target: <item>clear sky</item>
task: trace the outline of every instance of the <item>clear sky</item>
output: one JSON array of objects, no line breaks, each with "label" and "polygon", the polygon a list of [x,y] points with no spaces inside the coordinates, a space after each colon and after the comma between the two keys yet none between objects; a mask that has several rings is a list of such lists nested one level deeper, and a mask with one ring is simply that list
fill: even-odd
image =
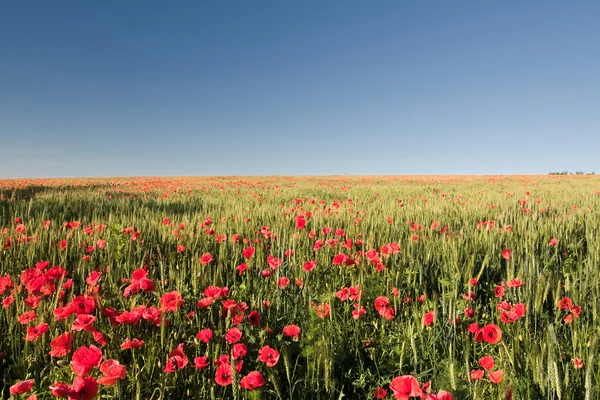
[{"label": "clear sky", "polygon": [[0,8],[0,177],[113,176],[167,175],[432,174],[465,173],[478,174],[543,173],[566,170],[600,171],[600,1],[207,1],[76,1],[5,1]]}]

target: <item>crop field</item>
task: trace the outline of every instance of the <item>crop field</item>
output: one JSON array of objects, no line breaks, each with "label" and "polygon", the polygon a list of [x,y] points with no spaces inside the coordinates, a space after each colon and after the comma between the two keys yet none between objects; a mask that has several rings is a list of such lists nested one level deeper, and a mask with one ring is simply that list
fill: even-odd
[{"label": "crop field", "polygon": [[27,399],[189,399],[599,399],[600,393],[598,358],[600,275],[600,177],[591,176],[397,176],[339,177],[223,177],[0,180],[0,397]]}]

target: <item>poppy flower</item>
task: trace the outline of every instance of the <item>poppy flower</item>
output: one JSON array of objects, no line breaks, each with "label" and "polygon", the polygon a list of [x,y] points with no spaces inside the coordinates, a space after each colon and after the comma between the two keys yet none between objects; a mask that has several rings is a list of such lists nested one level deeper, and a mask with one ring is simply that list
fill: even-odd
[{"label": "poppy flower", "polygon": [[525,304],[521,303],[519,303],[514,305],[513,310],[517,316],[518,318],[525,316],[526,312],[526,308]]},{"label": "poppy flower", "polygon": [[498,285],[498,286],[495,287],[494,292],[494,293],[497,298],[501,298],[504,296],[505,292],[505,290],[503,286]]},{"label": "poppy flower", "polygon": [[250,372],[240,380],[240,387],[247,390],[255,390],[265,385],[265,381],[262,375],[258,370]]},{"label": "poppy flower", "polygon": [[352,311],[352,315],[353,319],[357,320],[362,316],[366,314],[366,309],[358,304],[354,304],[354,308],[356,308]]},{"label": "poppy flower", "polygon": [[375,299],[374,304],[375,309],[378,311],[382,309],[385,309],[390,304],[388,298],[384,296],[380,296]]},{"label": "poppy flower", "polygon": [[52,350],[48,354],[53,357],[63,357],[69,353],[72,349],[73,342],[74,336],[71,332],[65,332],[52,340],[50,343]]},{"label": "poppy flower", "polygon": [[573,358],[571,361],[576,369],[580,369],[584,367],[584,365],[581,359],[579,358]]},{"label": "poppy flower", "polygon": [[121,349],[134,349],[139,348],[143,346],[145,342],[144,340],[139,340],[135,337],[132,341],[128,338],[126,338],[126,340],[120,345]]},{"label": "poppy flower", "polygon": [[92,314],[96,307],[96,302],[94,298],[86,296],[77,296],[72,300],[73,312],[80,314]]},{"label": "poppy flower", "polygon": [[204,265],[205,265],[213,261],[213,258],[211,254],[211,253],[206,252],[208,253],[204,253],[200,259],[201,264]]},{"label": "poppy flower", "polygon": [[493,368],[495,364],[493,357],[492,357],[488,355],[478,360],[479,365],[487,371]]},{"label": "poppy flower", "polygon": [[56,382],[48,387],[51,391],[51,394],[56,397],[69,397],[72,392],[73,394],[73,390],[72,386],[66,383],[60,382]]},{"label": "poppy flower", "polygon": [[301,230],[305,229],[306,227],[306,220],[304,215],[297,215],[295,219],[296,225],[296,229]]},{"label": "poppy flower", "polygon": [[207,357],[203,356],[198,356],[194,358],[194,368],[199,369],[203,369],[207,368],[210,364]]},{"label": "poppy flower", "polygon": [[348,258],[345,254],[341,253],[339,253],[333,258],[332,263],[334,265],[339,265],[344,263]]},{"label": "poppy flower", "polygon": [[223,363],[217,367],[215,377],[215,381],[218,385],[223,386],[227,386],[231,384],[233,380],[233,373],[231,365],[227,364],[228,363]]},{"label": "poppy flower", "polygon": [[265,363],[267,367],[272,367],[276,365],[279,359],[280,353],[276,350],[268,346],[264,346],[259,350],[258,356],[259,361]]},{"label": "poppy flower", "polygon": [[573,305],[571,300],[569,297],[565,297],[558,301],[557,307],[561,309],[570,309]]},{"label": "poppy flower", "polygon": [[286,336],[290,337],[294,340],[298,340],[301,330],[297,325],[288,325],[283,328],[282,333]]},{"label": "poppy flower", "polygon": [[163,294],[161,298],[160,303],[162,311],[169,312],[176,311],[182,304],[183,306],[184,301],[181,296],[181,294],[177,291],[174,291]]},{"label": "poppy flower", "polygon": [[281,266],[283,262],[282,260],[276,257],[274,257],[271,255],[270,254],[267,258],[267,262],[272,270],[275,270]]},{"label": "poppy flower", "polygon": [[99,366],[102,359],[102,353],[100,349],[91,344],[89,348],[84,346],[79,347],[73,354],[72,359],[70,364],[73,371],[78,377],[84,377],[90,373],[92,369]]},{"label": "poppy flower", "polygon": [[210,328],[206,328],[201,330],[196,334],[196,338],[201,341],[207,344],[213,336],[213,332]]},{"label": "poppy flower", "polygon": [[163,372],[168,373],[172,373],[184,368],[188,363],[188,359],[184,352],[184,344],[180,343],[177,348],[173,349],[169,354],[166,364],[165,369],[164,367]]},{"label": "poppy flower", "polygon": [[510,260],[512,256],[512,252],[510,248],[505,248],[502,252],[502,257],[507,260]]},{"label": "poppy flower", "polygon": [[261,324],[260,323],[261,317],[259,312],[257,311],[253,311],[249,313],[248,318],[249,323],[253,326],[257,326]]},{"label": "poppy flower", "polygon": [[374,392],[373,396],[374,396],[375,399],[384,399],[386,396],[387,398],[387,391],[386,389],[382,387],[378,387]]},{"label": "poppy flower", "polygon": [[316,312],[317,316],[322,319],[329,318],[330,316],[330,305],[326,303],[323,303],[317,307]]},{"label": "poppy flower", "polygon": [[278,282],[278,286],[280,289],[284,289],[285,288],[289,285],[290,281],[289,278],[285,277],[281,277]]},{"label": "poppy flower", "polygon": [[40,323],[39,325],[27,328],[25,340],[28,341],[33,341],[38,338],[42,336],[49,331],[49,327],[47,323]]},{"label": "poppy flower", "polygon": [[233,346],[233,347],[231,351],[231,354],[233,358],[237,360],[237,359],[245,357],[247,353],[247,346],[242,343],[238,343]]},{"label": "poppy flower", "polygon": [[423,325],[426,326],[430,326],[434,321],[435,316],[434,312],[427,312],[424,316],[422,322]]},{"label": "poppy flower", "polygon": [[313,270],[314,269],[316,265],[316,261],[307,261],[303,266],[304,271],[308,272]]},{"label": "poppy flower", "polygon": [[72,390],[70,394],[69,393],[69,398],[81,400],[90,400],[95,398],[98,392],[98,385],[96,381],[93,377],[76,377],[73,383]]},{"label": "poppy flower", "polygon": [[470,379],[473,380],[473,381],[482,379],[484,374],[484,370],[478,369],[476,370],[472,370],[470,375]]},{"label": "poppy flower", "polygon": [[80,331],[84,330],[88,332],[94,332],[95,330],[92,324],[96,321],[96,317],[91,315],[83,314],[79,314],[74,321],[71,329],[74,331]]},{"label": "poppy flower", "polygon": [[423,394],[419,383],[415,377],[409,375],[395,377],[390,383],[390,388],[392,391],[396,400],[407,400],[411,397],[419,397]]},{"label": "poppy flower", "polygon": [[503,370],[497,370],[495,371],[489,371],[488,373],[490,381],[496,384],[498,384],[502,382],[503,378]]},{"label": "poppy flower", "polygon": [[435,397],[435,399],[430,399],[433,400],[454,400],[454,398],[452,394],[444,390],[440,390]]},{"label": "poppy flower", "polygon": [[246,247],[242,252],[243,257],[246,259],[248,259],[252,257],[255,253],[255,248],[253,247]]},{"label": "poppy flower", "polygon": [[18,316],[18,320],[20,324],[25,325],[26,325],[34,321],[37,317],[36,312],[33,310],[24,313]]},{"label": "poppy flower", "polygon": [[482,329],[483,333],[483,339],[487,342],[491,344],[496,344],[501,341],[502,336],[502,332],[500,328],[496,325],[494,324],[488,324]]},{"label": "poppy flower", "polygon": [[32,388],[34,384],[34,379],[28,379],[30,380],[26,380],[18,382],[11,386],[10,386],[9,390],[10,394],[14,395],[23,394],[29,392]]},{"label": "poppy flower", "polygon": [[501,320],[502,322],[507,323],[511,323],[517,320],[520,317],[513,311],[504,311],[500,314]]},{"label": "poppy flower", "polygon": [[558,242],[556,238],[552,238],[549,242],[549,245],[552,246],[556,246],[557,242]]},{"label": "poppy flower", "polygon": [[518,288],[523,286],[523,284],[519,278],[515,278],[505,284],[509,288]]},{"label": "poppy flower", "polygon": [[126,375],[126,367],[120,364],[118,360],[110,359],[103,362],[100,366],[100,370],[104,376],[97,380],[97,383],[107,386],[109,385],[113,385],[120,379],[125,379]]},{"label": "poppy flower", "polygon": [[242,331],[238,328],[230,328],[227,332],[225,336],[226,341],[230,344],[233,344],[237,342],[241,339],[242,335]]}]

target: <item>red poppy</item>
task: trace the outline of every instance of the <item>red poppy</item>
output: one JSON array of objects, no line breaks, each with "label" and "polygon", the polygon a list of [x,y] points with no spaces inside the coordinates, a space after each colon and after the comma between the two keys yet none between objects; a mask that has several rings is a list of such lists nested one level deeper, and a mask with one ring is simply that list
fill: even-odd
[{"label": "red poppy", "polygon": [[249,323],[253,326],[257,326],[261,324],[260,323],[261,317],[259,312],[257,311],[253,311],[249,313],[248,318]]},{"label": "red poppy", "polygon": [[169,354],[166,364],[165,369],[164,367],[163,372],[168,373],[172,373],[185,367],[188,363],[188,359],[184,352],[184,344],[180,343],[177,348],[173,349]]},{"label": "red poppy", "polygon": [[246,260],[252,257],[255,253],[255,248],[253,247],[247,247],[242,252],[242,254]]},{"label": "red poppy", "polygon": [[332,263],[334,265],[339,265],[344,263],[348,258],[345,254],[341,253],[339,253],[333,258]]},{"label": "red poppy", "polygon": [[26,325],[34,321],[37,317],[36,312],[33,310],[24,313],[18,316],[18,320],[20,324],[25,325]]},{"label": "red poppy", "polygon": [[519,304],[515,304],[513,310],[515,313],[519,318],[525,316],[526,312],[526,308],[525,304],[521,303],[517,303]]},{"label": "red poppy", "polygon": [[278,351],[268,346],[263,346],[259,351],[258,356],[259,354],[259,361],[263,362],[265,363],[267,367],[272,367],[276,365],[279,359],[280,355]]},{"label": "red poppy", "polygon": [[452,394],[444,390],[440,390],[437,394],[434,399],[432,398],[431,400],[454,400],[454,398]]},{"label": "red poppy", "polygon": [[512,252],[510,248],[505,248],[502,252],[502,257],[507,260],[510,260],[512,256]]},{"label": "red poppy", "polygon": [[571,300],[569,297],[565,297],[558,301],[557,307],[561,309],[570,309],[573,305]]},{"label": "red poppy", "polygon": [[69,395],[69,399],[86,400],[90,400],[95,398],[98,392],[98,386],[96,380],[92,377],[78,377],[74,380],[71,393]]},{"label": "red poppy", "polygon": [[73,341],[74,337],[71,332],[65,332],[54,339],[50,343],[52,350],[48,354],[54,357],[63,357],[69,353],[72,349]]},{"label": "red poppy", "polygon": [[126,375],[126,367],[120,364],[118,360],[110,359],[103,362],[100,366],[100,370],[104,377],[99,378],[97,382],[102,385],[113,385],[120,379],[125,379]]},{"label": "red poppy", "polygon": [[434,321],[435,316],[434,312],[427,312],[424,316],[422,322],[423,325],[426,326],[430,326]]},{"label": "red poppy", "polygon": [[479,365],[487,371],[493,368],[495,364],[493,357],[492,357],[488,355],[478,360],[479,364]]},{"label": "red poppy", "polygon": [[571,361],[576,369],[580,369],[584,367],[584,365],[581,359],[579,358],[572,358],[572,360]]},{"label": "red poppy", "polygon": [[380,296],[375,299],[374,304],[375,309],[378,311],[382,309],[385,309],[390,304],[388,298],[384,296]]},{"label": "red poppy", "polygon": [[282,260],[276,257],[274,257],[271,255],[270,254],[267,258],[267,262],[272,270],[275,270],[281,266],[283,262]]},{"label": "red poppy", "polygon": [[49,327],[47,323],[40,323],[39,325],[27,328],[25,340],[28,341],[33,341],[38,338],[42,336],[49,331]]},{"label": "red poppy", "polygon": [[297,215],[295,219],[296,225],[296,229],[301,230],[305,229],[306,225],[306,220],[304,215]]},{"label": "red poppy", "polygon": [[280,289],[284,289],[285,288],[289,285],[290,281],[289,278],[285,277],[281,277],[278,282],[278,286]]},{"label": "red poppy", "polygon": [[374,392],[374,394],[373,394],[375,399],[384,399],[386,396],[387,398],[387,391],[386,389],[382,387],[378,387]]},{"label": "red poppy", "polygon": [[477,369],[479,370],[472,370],[470,376],[471,380],[478,380],[482,379],[484,374],[484,370]]},{"label": "red poppy", "polygon": [[244,376],[240,381],[240,387],[247,390],[255,390],[265,385],[265,381],[262,375],[259,371],[253,371]]},{"label": "red poppy", "polygon": [[322,319],[329,318],[330,316],[330,305],[326,303],[323,303],[317,307],[316,312],[317,316]]},{"label": "red poppy", "polygon": [[208,253],[204,253],[200,259],[201,264],[205,265],[209,263],[213,260],[211,253],[207,252]]},{"label": "red poppy", "polygon": [[494,324],[489,324],[485,326],[484,326],[482,330],[483,332],[483,339],[487,342],[491,344],[496,344],[501,341],[502,336],[502,332],[500,328],[496,325]]},{"label": "red poppy", "polygon": [[419,397],[423,394],[419,383],[417,379],[410,375],[408,375],[395,377],[390,384],[390,388],[394,395],[395,399],[400,400],[407,400],[411,397]]},{"label": "red poppy", "polygon": [[10,386],[9,390],[10,394],[14,395],[23,394],[29,392],[32,388],[34,384],[34,379],[31,379],[27,380],[18,382],[11,386]]},{"label": "red poppy", "polygon": [[316,265],[316,261],[307,261],[303,266],[304,271],[308,272],[309,271],[313,270]]},{"label": "red poppy", "polygon": [[297,325],[288,325],[283,328],[282,333],[286,336],[290,337],[294,340],[298,340],[301,330]]},{"label": "red poppy", "polygon": [[73,371],[78,377],[85,377],[94,368],[99,366],[102,359],[102,354],[100,349],[93,345],[90,345],[90,347],[81,346],[73,353],[72,360],[70,364]]},{"label": "red poppy", "polygon": [[241,339],[242,335],[242,331],[238,328],[232,328],[227,331],[227,332],[225,336],[226,340],[229,344],[233,344],[237,342]]},{"label": "red poppy", "polygon": [[505,284],[509,288],[522,287],[523,285],[523,284],[519,278],[515,278]]},{"label": "red poppy", "polygon": [[489,371],[488,373],[490,381],[496,384],[498,384],[502,382],[503,378],[503,370],[497,370],[495,371]]},{"label": "red poppy", "polygon": [[91,315],[83,314],[79,314],[74,321],[71,329],[74,331],[80,331],[84,330],[88,332],[94,332],[95,330],[92,324],[96,321],[96,317]]},{"label": "red poppy", "polygon": [[213,331],[209,328],[206,328],[201,330],[196,334],[196,338],[203,342],[207,344],[209,342],[213,335]]},{"label": "red poppy", "polygon": [[96,307],[96,302],[93,297],[81,296],[77,296],[72,300],[73,312],[80,314],[92,314]]},{"label": "red poppy", "polygon": [[160,301],[161,306],[161,310],[167,312],[171,312],[177,310],[182,304],[183,306],[184,301],[181,296],[181,294],[177,291],[173,291],[168,293],[163,294]]},{"label": "red poppy", "polygon": [[513,311],[504,311],[500,314],[501,320],[502,322],[507,323],[511,323],[517,320],[520,317]]},{"label": "red poppy", "polygon": [[238,343],[233,346],[233,347],[231,351],[231,355],[236,361],[237,359],[245,357],[247,353],[247,346],[242,343]]},{"label": "red poppy", "polygon": [[227,364],[228,363],[223,363],[217,367],[215,377],[215,381],[218,385],[223,386],[227,386],[231,384],[233,380],[233,373],[231,365]]},{"label": "red poppy", "polygon": [[494,290],[494,293],[496,297],[501,298],[504,296],[505,292],[505,291],[504,287],[499,285],[500,286],[496,286]]},{"label": "red poppy", "polygon": [[556,238],[552,238],[549,243],[550,246],[556,246],[557,242],[558,242]]},{"label": "red poppy", "polygon": [[207,357],[203,356],[199,356],[194,358],[194,368],[199,369],[203,369],[207,368],[210,364]]},{"label": "red poppy", "polygon": [[143,346],[145,342],[144,340],[139,340],[135,337],[132,341],[128,338],[126,338],[126,339],[121,345],[121,349],[134,349],[139,348]]}]

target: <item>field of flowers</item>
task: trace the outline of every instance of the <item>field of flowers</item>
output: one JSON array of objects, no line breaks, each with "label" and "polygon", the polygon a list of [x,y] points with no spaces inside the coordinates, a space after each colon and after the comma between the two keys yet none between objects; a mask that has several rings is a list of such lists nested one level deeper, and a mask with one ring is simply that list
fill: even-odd
[{"label": "field of flowers", "polygon": [[0,180],[0,397],[28,399],[66,398],[165,399],[600,399],[598,358],[600,274],[600,178],[592,176],[504,176],[482,177],[408,177],[113,178],[101,179]]}]

